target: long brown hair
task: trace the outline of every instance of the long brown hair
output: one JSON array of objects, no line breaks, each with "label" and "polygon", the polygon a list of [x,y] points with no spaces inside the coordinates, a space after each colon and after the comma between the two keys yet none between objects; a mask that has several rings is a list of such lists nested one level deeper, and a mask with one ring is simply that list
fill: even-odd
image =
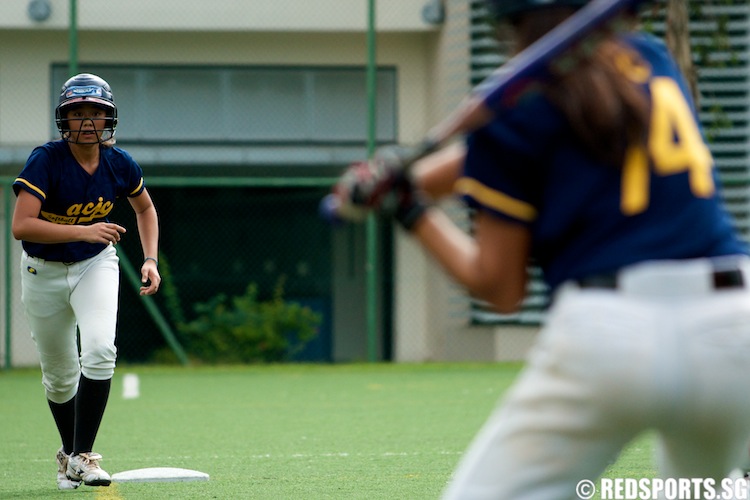
[{"label": "long brown hair", "polygon": [[[628,145],[636,141],[642,141],[648,128],[650,109],[649,99],[637,83],[626,77],[617,63],[627,57],[635,64],[642,63],[635,51],[623,45],[613,34],[603,34],[593,49],[582,46],[567,57],[567,64],[546,86],[546,94],[566,117],[576,137],[593,156],[601,161],[618,167],[622,165]],[[574,12],[570,7],[553,7],[518,16],[511,20],[519,50],[523,49],[538,39]]]}]

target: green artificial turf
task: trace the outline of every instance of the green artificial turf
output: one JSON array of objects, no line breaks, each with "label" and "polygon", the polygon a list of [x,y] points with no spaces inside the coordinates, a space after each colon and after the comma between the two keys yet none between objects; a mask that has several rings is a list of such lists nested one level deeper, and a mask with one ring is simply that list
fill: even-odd
[{"label": "green artificial turf", "polygon": [[[70,493],[56,490],[54,457],[60,442],[46,403],[38,370],[13,370],[0,373],[0,499],[33,499],[83,495],[90,500],[123,499],[434,499],[439,497],[464,449],[518,372],[520,364],[367,364],[359,365],[289,365],[185,368],[177,367],[117,367],[108,408],[94,449],[103,455],[102,467],[110,473],[150,467],[179,467],[209,473],[210,481],[169,483],[116,483],[108,488],[83,487]],[[653,477],[648,435],[632,444],[604,475],[612,477]],[[126,372],[139,375],[140,398],[123,399],[122,381]]]}]

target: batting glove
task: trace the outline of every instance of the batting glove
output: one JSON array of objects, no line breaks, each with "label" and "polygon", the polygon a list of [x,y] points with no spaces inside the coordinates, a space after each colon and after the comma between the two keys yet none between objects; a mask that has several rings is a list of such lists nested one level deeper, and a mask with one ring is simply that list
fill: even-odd
[{"label": "batting glove", "polygon": [[403,176],[398,182],[396,186],[395,191],[397,198],[397,203],[395,211],[393,215],[396,221],[407,231],[412,231],[416,224],[426,212],[430,205],[423,194],[416,188],[411,180],[408,176]]},{"label": "batting glove", "polygon": [[424,198],[416,188],[407,171],[406,167],[413,152],[410,148],[399,146],[387,146],[378,150],[373,160],[354,163],[343,174],[332,191],[337,201],[335,210],[338,218],[351,221],[362,221],[369,213],[374,211],[388,216],[392,216],[406,229],[410,231],[429,206]]},{"label": "batting glove", "polygon": [[399,171],[390,164],[381,160],[374,159],[369,161],[359,162],[348,167],[331,192],[338,198],[339,204],[337,211],[339,216],[344,219],[354,221],[362,221],[370,211],[382,211],[386,209],[385,205],[388,197],[392,193],[400,175]]}]

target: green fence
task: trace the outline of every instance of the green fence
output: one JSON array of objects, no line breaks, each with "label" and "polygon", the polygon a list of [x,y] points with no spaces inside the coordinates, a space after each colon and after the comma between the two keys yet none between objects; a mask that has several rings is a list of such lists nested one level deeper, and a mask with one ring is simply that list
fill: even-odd
[{"label": "green fence", "polygon": [[[288,352],[285,361],[333,362],[333,342],[335,270],[334,245],[337,231],[318,215],[319,201],[329,191],[333,178],[206,178],[156,177],[150,180],[146,174],[147,186],[159,213],[160,225],[160,270],[164,279],[159,293],[151,297],[141,297],[138,292],[142,254],[134,213],[125,199],[118,203],[108,219],[129,229],[118,246],[121,263],[120,310],[117,341],[120,361],[135,363],[170,360],[176,362],[200,361],[203,353],[191,351],[182,327],[199,317],[195,307],[225,295],[228,300],[245,295],[249,286],[257,289],[257,302],[267,302],[280,295],[284,303],[298,305],[317,316],[317,334],[300,349]],[[8,231],[6,235],[4,301],[5,332],[11,332],[23,314],[18,300],[17,266],[11,247],[16,244]],[[5,335],[5,367],[12,366],[12,335]],[[7,223],[9,228],[14,196],[6,196]],[[377,247],[387,223],[371,234]],[[364,293],[359,297],[349,298],[364,305],[368,297]],[[387,291],[391,285],[385,280],[380,291]],[[363,320],[358,329],[367,328]]]},{"label": "green fence", "polygon": [[[283,280],[285,300],[300,302],[314,308],[324,316],[319,335],[302,357],[317,361],[330,360],[331,270],[331,229],[317,215],[317,205],[328,186],[299,186],[273,187],[254,186],[251,180],[231,179],[231,185],[193,186],[186,180],[162,181],[148,188],[159,211],[161,231],[160,257],[165,281],[162,292],[153,299],[171,326],[177,322],[175,316],[180,314],[187,322],[195,316],[194,305],[208,301],[219,294],[241,296],[251,283],[258,286],[260,300],[269,299],[278,283]],[[165,347],[166,338],[157,318],[144,307],[145,303],[132,286],[122,288],[118,346],[121,359],[128,361],[149,361],[155,350]],[[131,230],[119,248],[139,267],[142,253],[135,231],[135,221],[130,208],[121,204],[110,217]]]}]

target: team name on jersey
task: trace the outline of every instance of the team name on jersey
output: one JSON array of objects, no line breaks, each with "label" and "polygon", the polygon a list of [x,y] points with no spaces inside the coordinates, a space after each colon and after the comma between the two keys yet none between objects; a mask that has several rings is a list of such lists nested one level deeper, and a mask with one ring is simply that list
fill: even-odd
[{"label": "team name on jersey", "polygon": [[91,202],[84,204],[72,204],[66,211],[66,215],[53,214],[53,213],[42,211],[41,215],[47,220],[54,223],[72,225],[90,222],[96,219],[101,219],[106,217],[113,209],[114,203],[110,201],[105,201],[101,196],[96,203]]}]

